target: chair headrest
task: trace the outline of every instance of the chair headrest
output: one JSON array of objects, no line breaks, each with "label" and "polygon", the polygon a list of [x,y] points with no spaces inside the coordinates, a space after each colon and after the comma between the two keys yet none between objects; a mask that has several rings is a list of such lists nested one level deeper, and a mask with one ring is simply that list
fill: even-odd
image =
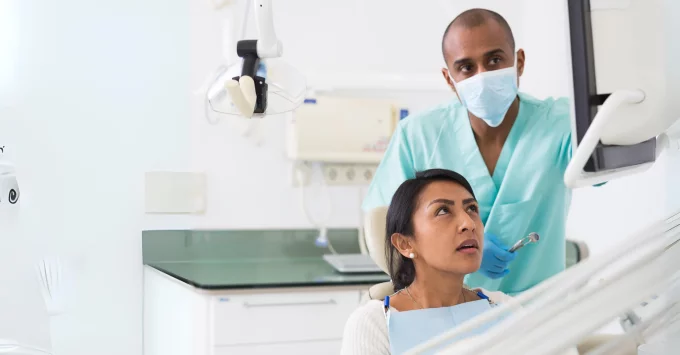
[{"label": "chair headrest", "polygon": [[[386,235],[386,221],[388,206],[381,206],[368,211],[364,215],[365,236],[367,247],[369,254],[373,260],[384,272],[389,273],[388,265],[388,261],[386,257],[385,241]],[[395,260],[399,260],[397,257]]]}]

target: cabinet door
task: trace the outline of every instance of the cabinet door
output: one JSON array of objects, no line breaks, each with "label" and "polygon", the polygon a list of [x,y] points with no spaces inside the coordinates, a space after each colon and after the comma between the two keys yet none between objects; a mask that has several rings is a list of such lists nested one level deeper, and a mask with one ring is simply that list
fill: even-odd
[{"label": "cabinet door", "polygon": [[273,343],[337,340],[342,338],[345,323],[349,316],[359,305],[360,291],[337,291],[333,292],[309,292],[224,296],[212,298],[213,346]]},{"label": "cabinet door", "polygon": [[274,344],[248,345],[238,346],[232,346],[215,348],[213,355],[301,355],[312,355],[339,354],[341,349],[341,341],[310,342],[298,343]]}]

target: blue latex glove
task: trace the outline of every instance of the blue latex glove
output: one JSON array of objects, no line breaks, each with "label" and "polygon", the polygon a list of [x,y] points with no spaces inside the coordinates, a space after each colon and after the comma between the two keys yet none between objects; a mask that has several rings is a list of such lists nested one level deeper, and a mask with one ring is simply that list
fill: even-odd
[{"label": "blue latex glove", "polygon": [[503,277],[509,273],[508,264],[515,259],[516,255],[513,253],[508,252],[509,247],[507,247],[494,235],[489,233],[485,233],[484,245],[480,272],[489,278],[496,279]]}]

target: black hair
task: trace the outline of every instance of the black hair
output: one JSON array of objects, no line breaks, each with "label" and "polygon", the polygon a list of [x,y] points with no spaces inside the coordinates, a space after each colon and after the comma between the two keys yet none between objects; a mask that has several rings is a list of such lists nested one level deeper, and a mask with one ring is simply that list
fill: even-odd
[{"label": "black hair", "polygon": [[391,237],[395,232],[409,237],[414,235],[413,216],[417,205],[419,196],[426,187],[433,182],[440,181],[447,181],[454,182],[462,186],[475,197],[473,189],[467,180],[461,175],[453,171],[444,169],[431,169],[416,173],[415,178],[404,181],[395,192],[389,205],[386,220],[386,228],[385,247],[389,273],[394,287],[395,292],[409,286],[415,278],[415,268],[412,260],[400,254],[391,241]]},{"label": "black hair", "polygon": [[451,29],[455,26],[460,26],[464,28],[473,28],[485,24],[488,20],[492,20],[499,24],[503,29],[513,52],[515,51],[515,42],[513,33],[507,21],[499,14],[493,11],[485,9],[476,8],[474,9],[466,10],[460,14],[450,22],[443,34],[441,46],[442,46],[442,53],[446,62],[446,55],[444,47],[445,41]]}]

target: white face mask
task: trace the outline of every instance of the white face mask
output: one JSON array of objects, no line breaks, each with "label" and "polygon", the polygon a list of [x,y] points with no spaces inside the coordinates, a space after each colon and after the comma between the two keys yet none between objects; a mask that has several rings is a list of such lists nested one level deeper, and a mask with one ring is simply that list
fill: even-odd
[{"label": "white face mask", "polygon": [[498,127],[502,122],[508,110],[518,93],[516,61],[517,56],[515,56],[515,62],[512,67],[479,73],[471,77],[456,83],[449,71],[449,76],[455,87],[462,105],[471,113],[484,121],[491,127]]}]

